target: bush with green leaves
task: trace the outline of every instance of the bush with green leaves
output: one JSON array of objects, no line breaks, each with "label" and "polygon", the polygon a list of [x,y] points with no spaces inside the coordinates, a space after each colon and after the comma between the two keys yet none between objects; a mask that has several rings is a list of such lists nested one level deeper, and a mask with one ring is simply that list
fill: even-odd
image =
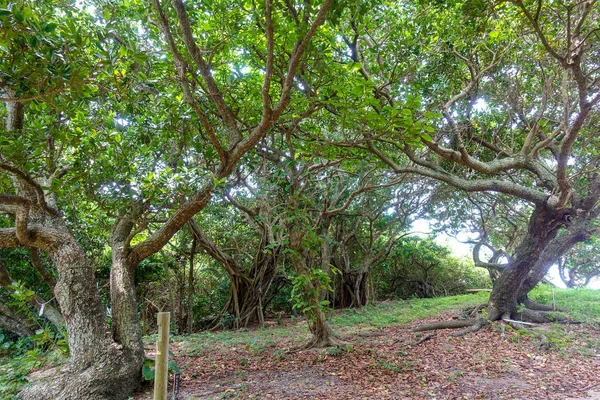
[{"label": "bush with green leaves", "polygon": [[486,272],[475,267],[469,259],[464,258],[460,259],[451,255],[451,250],[430,240],[413,237],[402,241],[395,245],[386,262],[377,267],[373,272],[377,296],[383,298],[420,298],[446,296],[464,293],[467,288],[489,288],[491,284]]},{"label": "bush with green leaves", "polygon": [[[23,346],[25,350],[30,350],[34,349],[42,351],[46,351],[56,349],[68,356],[69,350],[67,340],[67,332],[63,329],[50,324],[38,311],[33,309],[32,302],[35,292],[25,287],[23,283],[19,282],[13,282],[8,289],[8,304],[26,324],[34,328],[35,332],[32,336],[20,338],[13,341],[16,348]],[[9,339],[12,335],[2,335],[2,341]],[[6,345],[7,341],[2,346],[2,350]]]}]

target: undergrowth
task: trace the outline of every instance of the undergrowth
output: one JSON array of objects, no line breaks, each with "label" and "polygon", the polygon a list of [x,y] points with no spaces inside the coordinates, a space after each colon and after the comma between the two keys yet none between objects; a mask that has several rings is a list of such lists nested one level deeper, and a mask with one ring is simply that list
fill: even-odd
[{"label": "undergrowth", "polygon": [[0,341],[0,399],[7,400],[15,399],[17,394],[23,386],[28,383],[27,375],[36,370],[46,366],[54,366],[62,364],[66,361],[65,353],[60,349],[56,349],[49,351],[45,351],[31,343],[30,338],[22,338],[15,342]]}]

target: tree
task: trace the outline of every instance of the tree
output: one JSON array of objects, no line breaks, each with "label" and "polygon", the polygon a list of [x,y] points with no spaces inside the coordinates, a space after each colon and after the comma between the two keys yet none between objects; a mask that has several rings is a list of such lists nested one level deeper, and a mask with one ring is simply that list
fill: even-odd
[{"label": "tree", "polygon": [[[304,9],[303,25],[296,26],[297,38],[290,52],[280,60],[287,65],[278,88],[274,78],[275,40],[285,40],[283,35],[275,35],[275,24],[294,17],[285,9],[276,14],[270,1],[262,10],[252,9],[252,23],[260,20],[258,32],[266,32],[261,73],[257,70],[249,84],[257,90],[259,100],[247,115],[235,111],[226,98],[211,68],[212,57],[207,61],[195,39],[188,11],[182,1],[174,0],[173,7],[182,37],[173,36],[169,17],[158,0],[154,2],[156,17],[176,66],[183,96],[203,127],[204,145],[210,146],[218,162],[206,162],[208,170],[204,181],[176,204],[171,203],[169,208],[152,207],[152,202],[139,193],[137,182],[124,185],[114,181],[101,185],[97,179],[89,185],[113,196],[112,216],[115,220],[110,236],[112,259],[110,282],[112,334],[109,333],[106,317],[95,286],[93,271],[60,208],[69,188],[60,186],[72,168],[82,175],[94,175],[94,166],[82,163],[74,165],[72,156],[90,152],[99,144],[106,149],[108,158],[93,157],[106,166],[115,155],[125,132],[138,133],[128,127],[135,119],[116,118],[110,124],[121,126],[96,143],[93,134],[85,138],[78,131],[86,118],[86,110],[98,111],[104,89],[86,86],[94,63],[91,58],[93,23],[94,18],[67,5],[62,15],[54,3],[34,10],[23,4],[17,4],[9,11],[3,12],[2,18],[12,20],[2,26],[9,32],[8,65],[12,75],[3,77],[1,85],[7,95],[1,99],[7,104],[5,137],[10,138],[2,147],[2,210],[13,216],[14,226],[0,230],[0,246],[5,247],[34,247],[48,254],[58,271],[58,280],[54,291],[66,323],[71,354],[69,373],[47,383],[27,388],[22,394],[22,398],[124,398],[138,385],[144,355],[135,295],[134,274],[139,263],[158,251],[198,212],[208,204],[213,189],[227,178],[243,155],[257,143],[284,113],[292,101],[293,83],[299,66],[305,62],[311,40],[324,20],[333,1],[326,1],[317,9]],[[128,71],[119,69],[112,55],[100,42],[97,47],[109,56],[100,75],[118,84]],[[124,54],[128,54],[127,41],[113,31],[99,35]],[[81,102],[67,115],[70,96],[61,96],[63,91],[88,99],[97,93],[98,104]],[[43,127],[54,116],[58,115],[60,126],[45,137]],[[146,163],[153,158],[151,149],[138,157]],[[161,223],[150,216],[157,211],[168,218]],[[78,17],[90,31],[81,31],[76,23]],[[64,28],[56,29],[63,14],[67,16]],[[135,107],[125,107],[128,116],[134,117]],[[43,70],[57,71],[46,80]],[[171,162],[174,151],[162,154]],[[30,111],[26,116],[24,104],[30,101]],[[137,61],[129,66],[139,72]],[[277,90],[280,96],[274,104],[273,96]],[[168,171],[166,167],[158,161],[161,171]],[[220,56],[228,57],[229,46]],[[183,42],[185,50],[180,50],[178,40]],[[221,67],[216,72],[224,72],[228,67]],[[134,135],[135,140],[145,139]]]},{"label": "tree", "polygon": [[[526,201],[534,207],[528,221],[527,233],[515,249],[508,266],[497,279],[487,307],[487,315],[490,320],[505,318],[515,312],[520,298],[534,286],[526,281],[547,266],[539,260],[562,228],[573,225],[575,219],[585,220],[594,215],[599,196],[594,132],[597,128],[597,108],[600,101],[597,70],[593,61],[599,50],[596,36],[598,11],[596,2],[562,2],[554,4],[514,1],[487,7],[485,2],[458,2],[445,5],[425,4],[402,8],[385,7],[385,13],[394,12],[397,17],[386,30],[372,31],[373,22],[350,24],[347,28],[348,48],[361,76],[370,83],[371,94],[379,103],[371,105],[372,121],[358,130],[363,136],[344,143],[367,149],[397,174],[415,174],[444,182],[466,192],[489,192],[500,193]],[[468,331],[478,330],[486,322],[479,318]],[[428,33],[428,37],[403,34],[407,28],[414,32]],[[539,314],[523,313],[524,317],[538,319]],[[419,135],[418,143],[402,140]],[[390,123],[381,127],[381,118]],[[419,16],[410,20],[411,12]],[[417,62],[407,62],[412,56]]]},{"label": "tree", "polygon": [[409,234],[408,230],[412,222],[418,217],[428,193],[427,187],[417,182],[405,182],[396,187],[395,182],[393,186],[385,190],[369,190],[368,197],[359,199],[347,212],[336,217],[333,228],[334,249],[333,263],[340,272],[339,292],[335,294],[336,304],[341,307],[360,307],[368,304],[369,300],[375,298],[373,284],[368,285],[372,270],[387,261],[395,246]]},{"label": "tree", "polygon": [[[223,316],[233,317],[234,328],[247,327],[249,323],[257,322],[264,326],[264,309],[272,296],[271,291],[271,286],[276,276],[281,256],[282,241],[274,226],[278,223],[278,217],[272,213],[266,201],[259,201],[257,206],[243,205],[239,199],[235,200],[228,194],[229,202],[244,214],[244,222],[250,225],[252,234],[259,240],[255,244],[253,238],[244,237],[245,229],[238,227],[234,231],[243,231],[241,236],[231,231],[224,233],[230,241],[230,245],[224,249],[208,237],[200,225],[194,219],[189,222],[199,249],[203,250],[224,268],[229,277],[231,287],[230,291],[231,295],[224,309],[215,322],[217,327],[223,325]],[[227,214],[226,218],[231,218],[231,214]]]},{"label": "tree", "polygon": [[600,267],[597,257],[597,239],[589,239],[589,240],[574,247],[563,257],[559,259],[558,266],[559,273],[561,278],[567,287],[571,288],[587,286],[595,277],[600,276]]}]

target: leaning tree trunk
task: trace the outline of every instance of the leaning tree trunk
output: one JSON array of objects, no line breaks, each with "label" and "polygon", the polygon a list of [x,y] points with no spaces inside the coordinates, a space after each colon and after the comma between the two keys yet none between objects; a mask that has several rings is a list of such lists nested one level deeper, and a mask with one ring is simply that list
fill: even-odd
[{"label": "leaning tree trunk", "polygon": [[587,196],[573,199],[573,208],[575,211],[571,221],[566,230],[562,234],[555,237],[545,250],[543,254],[536,263],[522,285],[519,292],[519,302],[524,304],[528,307],[535,307],[542,310],[549,310],[548,306],[536,304],[529,300],[527,296],[530,291],[544,278],[551,266],[555,263],[576,244],[585,241],[590,238],[596,229],[588,227],[588,223],[597,219],[600,214],[600,207],[598,207],[598,201],[600,198],[600,178],[596,175],[589,183],[589,188]]},{"label": "leaning tree trunk", "polygon": [[540,259],[549,244],[556,236],[559,228],[566,223],[566,212],[557,212],[544,205],[537,205],[530,219],[527,234],[515,251],[512,262],[496,281],[488,302],[487,311],[489,320],[499,320],[503,315],[515,314],[522,285],[536,264]]},{"label": "leaning tree trunk", "polygon": [[527,296],[530,291],[543,279],[551,267],[567,252],[575,245],[590,238],[592,234],[592,230],[587,227],[585,218],[576,218],[566,231],[554,238],[536,263],[523,283],[519,292],[519,303],[523,303],[527,306],[530,302]]},{"label": "leaning tree trunk", "polygon": [[570,210],[556,211],[545,205],[537,205],[530,219],[527,234],[515,251],[511,262],[495,283],[486,308],[487,315],[470,320],[440,322],[421,326],[414,330],[419,331],[470,326],[453,334],[455,337],[476,331],[491,321],[513,318],[531,322],[546,322],[550,315],[542,311],[522,310],[517,314],[519,296],[522,285],[527,277],[541,257],[551,241],[556,237],[558,231],[564,224],[568,223]]}]

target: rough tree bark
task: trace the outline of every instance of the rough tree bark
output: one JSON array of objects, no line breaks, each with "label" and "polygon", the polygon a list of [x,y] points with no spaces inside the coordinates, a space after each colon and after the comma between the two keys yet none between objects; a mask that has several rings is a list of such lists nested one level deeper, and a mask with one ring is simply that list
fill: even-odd
[{"label": "rough tree bark", "polygon": [[529,222],[528,231],[526,236],[516,249],[513,257],[513,261],[497,280],[489,299],[487,310],[489,320],[499,320],[503,315],[515,313],[518,305],[519,290],[535,264],[540,258],[547,246],[556,236],[560,227],[567,225],[570,210],[562,211],[557,211],[544,204],[536,206]]},{"label": "rough tree bark", "polygon": [[63,375],[49,382],[41,382],[26,388],[19,396],[24,399],[94,399],[123,398],[139,384],[139,365],[131,362],[129,353],[111,339],[103,308],[96,289],[93,271],[82,249],[71,234],[58,213],[51,215],[36,204],[30,207],[30,220],[27,221],[24,210],[17,210],[17,227],[3,230],[3,245],[13,247],[21,245],[34,246],[46,252],[55,264],[59,273],[59,277],[54,292],[62,311],[68,335],[68,342],[71,355],[68,368]]},{"label": "rough tree bark", "polygon": [[590,227],[590,222],[595,221],[600,214],[600,209],[597,205],[600,198],[600,179],[597,175],[590,181],[590,189],[586,196],[581,198],[575,197],[573,200],[573,207],[574,211],[571,221],[566,230],[562,232],[550,243],[534,266],[521,287],[519,293],[520,302],[524,303],[529,302],[527,295],[544,277],[547,273],[551,266],[555,263],[574,246],[578,243],[583,242],[590,238],[598,229]]}]

